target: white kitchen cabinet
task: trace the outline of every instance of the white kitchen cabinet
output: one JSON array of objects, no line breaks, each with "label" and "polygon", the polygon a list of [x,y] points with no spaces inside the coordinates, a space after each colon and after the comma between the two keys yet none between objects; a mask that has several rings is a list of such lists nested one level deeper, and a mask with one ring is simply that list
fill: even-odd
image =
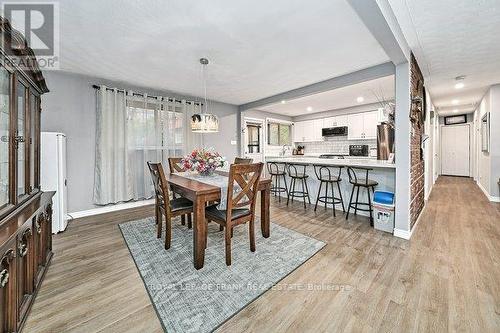
[{"label": "white kitchen cabinet", "polygon": [[323,141],[322,137],[323,119],[317,119],[315,120],[310,120],[295,122],[294,125],[294,142],[306,142]]},{"label": "white kitchen cabinet", "polygon": [[378,112],[376,111],[371,111],[373,112],[368,112],[364,113],[364,117],[363,121],[364,125],[364,138],[367,139],[376,139],[377,135],[378,116]]},{"label": "white kitchen cabinet", "polygon": [[323,126],[324,128],[339,127],[344,126],[348,126],[347,116],[345,115],[341,115],[343,116],[336,116],[332,117],[324,118],[323,123],[324,121]]},{"label": "white kitchen cabinet", "polygon": [[313,130],[311,134],[312,141],[323,141],[322,133],[322,129],[324,126],[324,120],[322,119],[317,119],[313,121]]},{"label": "white kitchen cabinet", "polygon": [[293,134],[294,142],[305,142],[305,122],[296,122],[294,123],[294,127]]},{"label": "white kitchen cabinet", "polygon": [[377,111],[371,111],[369,112],[347,115],[348,129],[348,139],[351,140],[376,139],[376,133],[378,121],[378,115]]}]

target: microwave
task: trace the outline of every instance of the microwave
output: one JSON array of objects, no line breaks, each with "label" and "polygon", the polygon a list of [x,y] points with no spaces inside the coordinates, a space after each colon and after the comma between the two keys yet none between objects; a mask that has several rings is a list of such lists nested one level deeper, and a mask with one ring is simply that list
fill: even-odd
[{"label": "microwave", "polygon": [[334,127],[326,128],[322,128],[322,135],[323,137],[334,136],[344,136],[348,135],[348,127],[346,126],[342,126],[340,127]]}]

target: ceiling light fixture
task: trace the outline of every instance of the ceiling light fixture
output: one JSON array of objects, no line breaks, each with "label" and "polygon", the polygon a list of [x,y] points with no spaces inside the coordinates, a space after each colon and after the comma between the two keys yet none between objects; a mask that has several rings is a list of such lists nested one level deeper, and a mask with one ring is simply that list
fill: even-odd
[{"label": "ceiling light fixture", "polygon": [[[208,59],[202,57],[199,61],[201,65],[202,77],[202,82],[204,93],[204,105],[201,106],[201,113],[196,113],[191,116],[191,128],[193,132],[198,133],[213,133],[218,132],[218,128],[219,124],[217,116],[208,112],[207,87],[206,72],[206,68],[209,63]],[[205,107],[203,112],[203,106]]]},{"label": "ceiling light fixture", "polygon": [[454,113],[458,113],[458,109],[454,109],[453,111]]},{"label": "ceiling light fixture", "polygon": [[465,76],[463,75],[459,76],[458,76],[454,79],[458,82],[455,85],[455,89],[460,89],[464,88],[465,85],[463,81],[465,80]]},{"label": "ceiling light fixture", "polygon": [[364,97],[360,96],[358,97],[356,98],[358,99],[356,99],[358,103],[362,103],[364,101]]},{"label": "ceiling light fixture", "polygon": [[305,109],[309,112],[310,112],[314,109],[310,106],[309,106]]},{"label": "ceiling light fixture", "polygon": [[285,104],[287,102],[285,100],[281,100],[281,104]]},{"label": "ceiling light fixture", "polygon": [[452,104],[454,105],[458,105],[459,104],[459,100],[458,99],[454,99],[453,101],[452,99]]}]

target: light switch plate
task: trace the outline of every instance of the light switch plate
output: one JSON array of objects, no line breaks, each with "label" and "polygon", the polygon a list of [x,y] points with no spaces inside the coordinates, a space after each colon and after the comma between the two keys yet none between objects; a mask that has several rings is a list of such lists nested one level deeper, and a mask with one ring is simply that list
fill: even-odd
[{"label": "light switch plate", "polygon": [[237,141],[235,140],[231,140],[231,145],[237,145]]}]

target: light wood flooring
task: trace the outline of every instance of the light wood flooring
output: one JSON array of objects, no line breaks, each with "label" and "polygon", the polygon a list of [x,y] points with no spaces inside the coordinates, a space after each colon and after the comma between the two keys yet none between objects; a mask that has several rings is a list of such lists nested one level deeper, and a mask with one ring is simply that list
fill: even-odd
[{"label": "light wood flooring", "polygon": [[[410,242],[371,229],[366,218],[346,220],[338,214],[334,220],[331,209],[319,209],[314,213],[312,204],[305,212],[300,202],[288,207],[272,198],[271,221],[327,242],[327,246],[281,282],[290,286],[288,290],[270,290],[249,305],[219,328],[218,332],[335,332],[340,331],[361,332],[366,331],[419,332],[500,332],[500,205],[490,204],[472,180],[465,178],[439,177]],[[65,232],[54,237],[54,259],[31,312],[24,332],[161,332],[161,327],[144,286],[118,228],[118,223],[152,214],[152,207],[143,208],[73,221]],[[294,286],[342,286],[342,290],[292,290]]]}]

